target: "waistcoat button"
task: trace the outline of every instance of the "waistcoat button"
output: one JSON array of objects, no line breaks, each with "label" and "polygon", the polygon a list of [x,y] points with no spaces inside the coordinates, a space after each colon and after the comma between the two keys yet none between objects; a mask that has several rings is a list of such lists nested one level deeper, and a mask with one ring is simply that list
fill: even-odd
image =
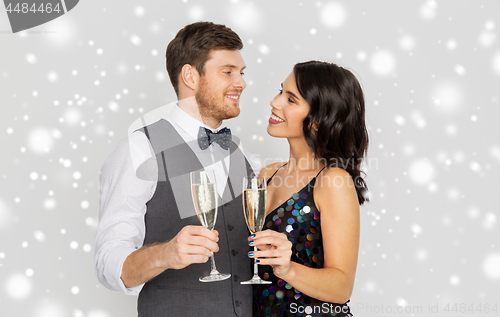
[{"label": "waistcoat button", "polygon": [[228,225],[227,227],[228,231],[231,231],[235,228],[231,225]]},{"label": "waistcoat button", "polygon": [[233,249],[231,252],[232,255],[235,256],[238,254],[238,251]]}]

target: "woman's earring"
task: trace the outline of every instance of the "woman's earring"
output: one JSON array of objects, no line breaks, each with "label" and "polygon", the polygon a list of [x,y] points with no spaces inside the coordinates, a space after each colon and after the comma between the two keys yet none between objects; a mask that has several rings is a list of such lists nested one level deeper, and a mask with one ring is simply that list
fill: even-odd
[{"label": "woman's earring", "polygon": [[309,127],[311,128],[311,127],[315,130],[313,131],[318,131],[318,129],[315,122],[311,123],[310,123]]}]

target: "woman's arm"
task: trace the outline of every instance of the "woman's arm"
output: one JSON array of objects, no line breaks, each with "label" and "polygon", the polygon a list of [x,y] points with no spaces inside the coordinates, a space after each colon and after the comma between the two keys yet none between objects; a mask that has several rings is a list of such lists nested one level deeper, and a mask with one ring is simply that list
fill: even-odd
[{"label": "woman's arm", "polygon": [[[314,191],[315,202],[321,214],[321,224],[324,253],[324,268],[319,269],[311,268],[290,261],[291,251],[291,244],[284,234],[269,230],[258,232],[255,237],[252,245],[261,246],[263,250],[255,252],[253,258],[258,258],[260,265],[273,265],[275,275],[287,282],[295,288],[311,297],[325,301],[337,303],[344,303],[350,298],[353,288],[358,255],[359,241],[359,206],[357,196],[351,176],[344,170],[337,168],[325,170],[317,179]],[[266,248],[269,243],[274,248]]]}]

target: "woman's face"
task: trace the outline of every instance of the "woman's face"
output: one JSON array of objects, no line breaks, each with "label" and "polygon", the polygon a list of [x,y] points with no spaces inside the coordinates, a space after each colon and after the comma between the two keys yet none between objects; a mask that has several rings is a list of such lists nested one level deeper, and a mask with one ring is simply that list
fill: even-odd
[{"label": "woman's face", "polygon": [[282,84],[282,88],[280,91],[271,102],[272,113],[269,119],[269,123],[267,131],[270,135],[274,137],[291,138],[304,137],[303,132],[303,121],[309,113],[310,107],[308,103],[301,96],[296,85],[294,73],[292,71]]}]

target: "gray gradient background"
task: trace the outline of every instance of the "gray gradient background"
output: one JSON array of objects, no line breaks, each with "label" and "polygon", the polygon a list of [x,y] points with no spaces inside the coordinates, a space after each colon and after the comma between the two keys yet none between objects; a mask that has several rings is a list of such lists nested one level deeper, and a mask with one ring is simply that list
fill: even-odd
[{"label": "gray gradient background", "polygon": [[[351,306],[356,316],[467,316],[477,314],[497,317],[500,313],[485,313],[486,307],[500,309],[500,272],[498,182],[500,163],[499,112],[500,64],[500,1],[251,1],[239,0],[204,1],[182,0],[154,2],[81,1],[69,14],[21,34],[11,34],[6,12],[0,8],[0,104],[2,108],[0,136],[2,148],[0,159],[0,316],[73,317],[136,316],[135,298],[100,287],[93,270],[93,243],[98,215],[99,169],[106,155],[127,133],[128,126],[142,114],[176,100],[164,67],[164,50],[177,31],[186,24],[199,20],[209,20],[230,26],[243,38],[247,88],[242,96],[240,117],[227,122],[249,150],[269,162],[287,158],[287,141],[268,137],[266,130],[270,102],[295,62],[318,59],[334,62],[356,71],[365,90],[368,128],[371,139],[366,179],[372,194],[372,202],[361,208],[361,241],[357,275]],[[397,313],[400,306],[409,313]]]}]

